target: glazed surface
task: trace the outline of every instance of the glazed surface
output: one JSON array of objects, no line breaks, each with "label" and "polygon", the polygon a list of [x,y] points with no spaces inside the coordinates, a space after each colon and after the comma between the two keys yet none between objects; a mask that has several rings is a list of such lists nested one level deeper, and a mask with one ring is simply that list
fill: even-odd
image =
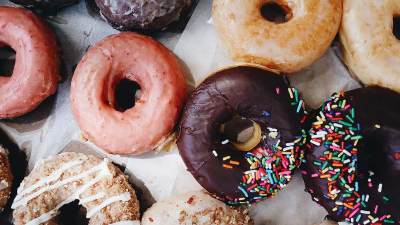
[{"label": "glazed surface", "polygon": [[31,12],[24,9],[0,6],[0,46],[9,46],[15,50],[16,54],[16,60],[13,72],[11,77],[0,77],[0,119],[17,117],[27,113],[34,109],[45,99],[56,92],[59,75],[59,50],[55,38],[52,33],[40,19]]}]

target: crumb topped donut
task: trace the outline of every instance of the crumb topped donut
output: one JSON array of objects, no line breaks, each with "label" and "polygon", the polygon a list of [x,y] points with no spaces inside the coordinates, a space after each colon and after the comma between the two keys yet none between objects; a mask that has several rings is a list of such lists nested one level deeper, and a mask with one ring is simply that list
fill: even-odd
[{"label": "crumb topped donut", "polygon": [[362,0],[344,0],[344,11],[342,24],[340,32],[340,38],[343,45],[345,62],[356,77],[363,83],[371,86],[376,85],[388,88],[400,92],[400,42],[394,33],[394,18],[400,14],[400,2],[396,0],[364,1]]},{"label": "crumb topped donut", "polygon": [[400,184],[400,121],[398,116],[400,112],[400,94],[385,88],[370,87],[339,94],[334,94],[314,115],[310,132],[309,150],[305,153],[305,159],[303,175],[307,191],[311,193],[313,199],[323,206],[328,212],[331,219],[338,221],[346,221],[352,224],[400,224],[400,196],[399,192]]},{"label": "crumb topped donut", "polygon": [[[108,152],[118,154],[139,154],[153,150],[165,141],[169,135],[173,132],[187,95],[187,87],[183,69],[174,54],[154,39],[134,33],[126,32],[115,35],[111,35],[90,48],[77,67],[73,77],[71,89],[71,98],[73,112],[85,137]],[[128,100],[133,102],[134,106],[125,110],[118,110],[117,85],[124,81],[135,82],[140,86],[140,96],[136,100]],[[125,97],[131,89],[124,92],[120,94]]]},{"label": "crumb topped donut", "polygon": [[37,163],[30,175],[26,177],[19,187],[17,195],[12,205],[14,212],[14,224],[21,225],[58,224],[56,218],[59,209],[64,205],[79,199],[79,204],[86,208],[87,212],[86,217],[90,218],[89,225],[104,225],[115,224],[126,222],[137,223],[139,219],[139,204],[134,190],[128,182],[127,178],[119,169],[106,159],[102,160],[94,156],[77,153],[67,152],[53,157]]},{"label": "crumb topped donut", "polygon": [[[277,71],[288,73],[297,71],[309,65],[319,58],[328,49],[338,30],[341,21],[342,9],[342,0],[297,0],[293,1],[283,0],[214,0],[212,14],[213,20],[222,42],[228,50],[231,56],[236,60],[260,64]],[[274,15],[278,9],[284,18],[276,18],[280,15]]]},{"label": "crumb topped donut", "polygon": [[288,87],[283,78],[262,68],[248,65],[240,65],[218,71],[201,83],[192,94],[186,105],[180,127],[180,131],[177,144],[181,155],[188,169],[201,185],[216,197],[230,205],[237,205],[254,203],[273,196],[286,186],[291,179],[292,173],[299,165],[303,144],[305,140],[301,124],[305,120],[304,105],[296,89]]},{"label": "crumb topped donut", "polygon": [[2,212],[11,194],[11,192],[13,177],[11,171],[10,164],[8,158],[8,151],[0,142],[0,212]]},{"label": "crumb topped donut", "polygon": [[142,225],[187,225],[191,224],[202,225],[253,225],[253,222],[250,217],[248,209],[244,208],[232,208],[206,194],[206,193],[200,191],[198,192],[193,192],[171,197],[156,203],[144,213],[142,220]]},{"label": "crumb topped donut", "polygon": [[114,28],[125,31],[130,30],[151,31],[160,30],[166,27],[172,23],[179,20],[192,4],[194,0],[94,0],[100,9],[101,13]]},{"label": "crumb topped donut", "polygon": [[12,77],[0,77],[0,119],[18,117],[33,110],[45,99],[56,92],[59,75],[59,51],[54,35],[42,21],[30,11],[25,9],[0,6],[0,46],[8,45],[16,51],[16,59]]}]

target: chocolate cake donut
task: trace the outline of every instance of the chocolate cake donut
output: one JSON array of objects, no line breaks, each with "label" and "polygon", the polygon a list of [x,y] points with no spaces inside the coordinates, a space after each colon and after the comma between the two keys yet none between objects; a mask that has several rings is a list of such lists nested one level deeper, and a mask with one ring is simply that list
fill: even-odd
[{"label": "chocolate cake donut", "polygon": [[299,164],[303,144],[305,140],[300,123],[305,120],[304,105],[296,89],[289,88],[283,78],[261,67],[247,66],[243,65],[222,70],[217,72],[205,80],[192,94],[186,106],[181,123],[177,144],[181,155],[188,169],[201,185],[216,197],[230,205],[237,205],[254,203],[273,196],[289,182],[293,171]]},{"label": "chocolate cake donut", "polygon": [[105,19],[116,29],[125,31],[128,30],[150,31],[159,30],[165,28],[172,23],[179,20],[184,13],[192,4],[194,0],[111,0],[95,0],[96,3]]},{"label": "chocolate cake donut", "polygon": [[19,4],[31,9],[33,9],[36,11],[49,13],[53,13],[57,11],[59,9],[66,6],[70,5],[79,1],[80,0],[39,0],[41,1],[35,0],[9,0],[17,4]]},{"label": "chocolate cake donut", "polygon": [[313,199],[325,208],[329,213],[329,217],[337,222],[345,220],[353,224],[399,224],[400,220],[400,118],[400,95],[388,89],[376,87],[370,87],[339,94],[334,94],[313,117],[310,133],[310,138],[303,166],[303,175],[306,185],[306,190],[311,193]]}]

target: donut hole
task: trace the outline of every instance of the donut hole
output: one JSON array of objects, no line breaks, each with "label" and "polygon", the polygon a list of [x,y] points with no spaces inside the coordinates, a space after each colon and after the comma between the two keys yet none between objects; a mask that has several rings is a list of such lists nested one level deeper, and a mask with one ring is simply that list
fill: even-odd
[{"label": "donut hole", "polygon": [[393,33],[395,37],[399,40],[400,40],[400,16],[395,16],[393,19]]},{"label": "donut hole", "polygon": [[135,102],[139,99],[140,99],[141,91],[140,85],[136,82],[128,79],[123,79],[117,83],[115,90],[115,101],[114,108],[118,111],[123,112],[135,106]]},{"label": "donut hole", "polygon": [[288,22],[292,17],[292,13],[290,8],[287,6],[279,4],[275,2],[268,2],[261,6],[261,13],[262,17],[268,21],[279,24]]},{"label": "donut hole", "polygon": [[1,47],[0,48],[0,76],[5,77],[11,77],[14,69],[16,57],[16,52],[9,46],[3,46]]},{"label": "donut hole", "polygon": [[61,207],[59,211],[60,213],[57,218],[58,221],[60,225],[85,225],[89,224],[89,219],[86,218],[86,209],[83,207],[79,205],[79,200],[76,200],[72,202]]}]

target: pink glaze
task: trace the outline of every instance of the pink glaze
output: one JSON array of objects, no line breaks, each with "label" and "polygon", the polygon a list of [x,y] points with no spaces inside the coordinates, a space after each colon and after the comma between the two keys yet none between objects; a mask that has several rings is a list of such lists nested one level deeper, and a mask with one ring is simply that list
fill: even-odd
[{"label": "pink glaze", "polygon": [[[148,37],[128,32],[110,36],[99,42],[88,51],[77,67],[73,77],[71,95],[73,113],[85,137],[108,152],[118,154],[139,154],[153,150],[164,141],[172,131],[177,121],[186,98],[187,90],[183,69],[174,55],[160,43]],[[122,112],[114,110],[115,96],[115,86],[121,79],[129,79],[138,83],[141,88],[141,97],[136,102],[134,107]]]},{"label": "pink glaze", "polygon": [[17,117],[29,112],[36,108],[41,102],[49,96],[55,93],[57,88],[57,83],[59,79],[59,61],[57,44],[52,33],[39,18],[29,11],[21,8],[4,7],[0,7],[0,47],[7,45],[13,48],[16,53],[16,60],[14,70],[11,77],[0,77],[0,119]]}]

